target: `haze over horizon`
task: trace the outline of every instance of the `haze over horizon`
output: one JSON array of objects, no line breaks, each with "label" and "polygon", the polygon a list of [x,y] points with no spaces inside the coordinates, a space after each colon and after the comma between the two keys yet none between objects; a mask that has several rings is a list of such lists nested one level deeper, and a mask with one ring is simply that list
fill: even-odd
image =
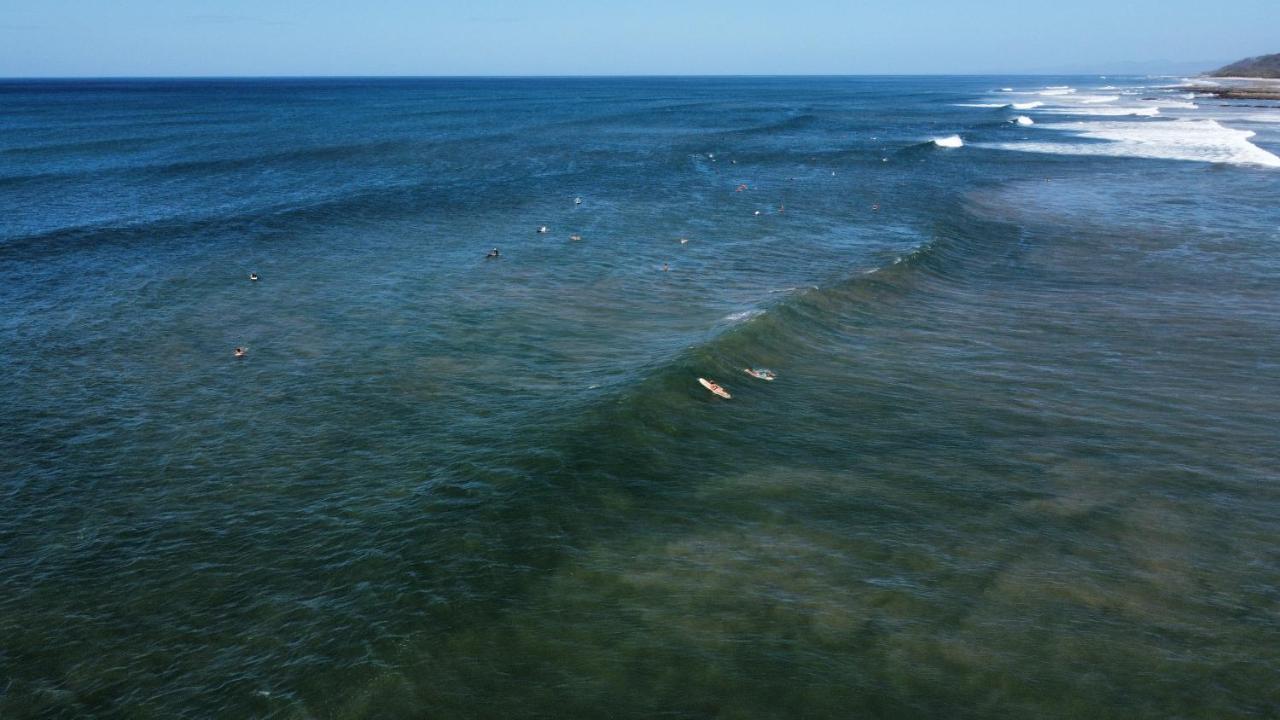
[{"label": "haze over horizon", "polygon": [[108,7],[76,0],[55,0],[0,13],[0,77],[585,75],[1193,73],[1247,56],[1278,51],[1270,29],[1280,25],[1280,3],[1247,0],[1224,7],[1181,0],[1165,3],[1143,0],[1120,7],[1096,0],[1046,7],[1000,1],[960,6],[936,0],[916,0],[890,7],[820,0],[782,6],[760,0],[719,1],[689,8],[673,0],[658,0],[640,7],[615,1],[568,0],[550,7],[506,0],[481,0],[463,5],[418,5],[402,0],[390,0],[373,11],[330,0],[303,3],[290,0],[163,3],[156,0],[123,0]]}]

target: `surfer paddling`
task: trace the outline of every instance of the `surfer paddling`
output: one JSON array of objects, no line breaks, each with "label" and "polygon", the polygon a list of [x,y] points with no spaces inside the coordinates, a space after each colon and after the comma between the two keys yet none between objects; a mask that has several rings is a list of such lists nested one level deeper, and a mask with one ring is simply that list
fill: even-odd
[{"label": "surfer paddling", "polygon": [[730,393],[714,382],[705,378],[699,377],[698,381],[702,386],[714,394],[724,399],[731,399]]}]

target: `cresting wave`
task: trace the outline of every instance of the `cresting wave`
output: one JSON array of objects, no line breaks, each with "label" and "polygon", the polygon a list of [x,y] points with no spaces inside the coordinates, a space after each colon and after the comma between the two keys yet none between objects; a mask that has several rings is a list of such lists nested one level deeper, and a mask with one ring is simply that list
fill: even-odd
[{"label": "cresting wave", "polygon": [[958,135],[951,135],[945,137],[932,139],[932,143],[936,146],[942,148],[959,148],[963,146],[963,139]]},{"label": "cresting wave", "polygon": [[[892,301],[933,280],[962,270],[963,263],[978,248],[964,238],[978,234],[958,222],[937,229],[932,239],[876,268],[853,272],[840,281],[829,285],[797,288],[765,311],[757,309],[733,314],[724,319],[735,321],[701,344],[690,347],[631,387],[621,388],[622,398],[605,401],[598,409],[612,415],[609,424],[640,421],[647,424],[647,418],[680,416],[690,397],[704,397],[690,382],[692,378],[707,376],[719,379],[737,379],[743,366],[760,358],[778,358],[776,367],[786,367],[785,358],[806,347],[820,351],[829,341],[829,333],[844,333],[844,318],[851,308]],[[988,224],[963,214],[961,222]],[[742,384],[729,380],[725,387],[735,390]],[[629,408],[627,404],[640,404],[647,409]],[[995,226],[987,232],[1002,237]]]},{"label": "cresting wave", "polygon": [[1228,128],[1213,120],[1168,120],[1164,121],[1128,121],[1048,124],[1039,126],[1045,129],[1064,131],[1089,142],[1055,142],[995,143],[984,146],[990,148],[1055,154],[1130,157],[1222,163],[1280,168],[1280,158],[1248,141],[1256,134],[1252,131]]},{"label": "cresting wave", "polygon": [[1083,105],[1079,106],[1062,106],[1043,109],[1043,113],[1062,115],[1105,116],[1125,116],[1154,117],[1160,114],[1160,107],[1129,107],[1089,106]]}]

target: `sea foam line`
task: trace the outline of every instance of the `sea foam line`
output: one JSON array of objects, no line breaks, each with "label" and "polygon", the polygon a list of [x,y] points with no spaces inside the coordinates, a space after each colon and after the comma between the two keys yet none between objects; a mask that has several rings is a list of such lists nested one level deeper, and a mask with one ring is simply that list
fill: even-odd
[{"label": "sea foam line", "polygon": [[986,144],[981,147],[1041,153],[1181,160],[1280,168],[1280,157],[1249,142],[1255,132],[1226,127],[1213,120],[1182,120],[1151,121],[1099,121],[1040,125],[1044,129],[1064,131],[1089,142],[1016,142]]}]

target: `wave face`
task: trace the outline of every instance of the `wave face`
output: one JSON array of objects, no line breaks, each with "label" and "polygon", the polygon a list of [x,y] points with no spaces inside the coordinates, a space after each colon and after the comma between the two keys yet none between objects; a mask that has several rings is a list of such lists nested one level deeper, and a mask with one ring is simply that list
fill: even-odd
[{"label": "wave face", "polygon": [[[1166,105],[1179,95],[1132,78],[1036,80],[1002,78],[840,78],[0,82],[0,354],[5,419],[0,432],[0,717],[948,717],[965,707],[1002,717],[1264,717],[1280,660],[1274,604],[1280,369],[1278,128],[1259,107]],[[1163,108],[1158,117],[1085,114],[1127,106]],[[724,385],[732,400],[711,396],[696,378]],[[750,377],[744,368],[772,368],[773,383]]]}]

